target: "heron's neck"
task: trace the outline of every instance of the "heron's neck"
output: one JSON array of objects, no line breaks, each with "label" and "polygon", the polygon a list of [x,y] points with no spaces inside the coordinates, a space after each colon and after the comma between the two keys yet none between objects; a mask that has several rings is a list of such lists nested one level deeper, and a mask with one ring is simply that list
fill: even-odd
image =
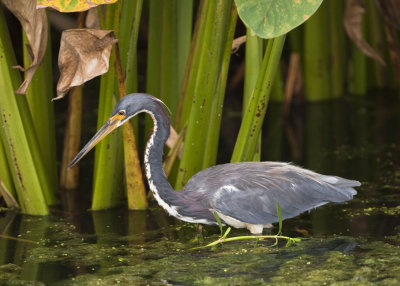
[{"label": "heron's neck", "polygon": [[176,208],[173,207],[180,205],[179,200],[179,192],[174,191],[167,178],[163,169],[162,161],[163,157],[163,151],[164,145],[169,136],[170,130],[170,123],[169,118],[164,109],[161,106],[159,110],[145,110],[145,112],[149,113],[153,120],[154,124],[154,131],[147,143],[144,160],[146,175],[149,185],[149,187],[158,203],[171,215],[176,216]]}]

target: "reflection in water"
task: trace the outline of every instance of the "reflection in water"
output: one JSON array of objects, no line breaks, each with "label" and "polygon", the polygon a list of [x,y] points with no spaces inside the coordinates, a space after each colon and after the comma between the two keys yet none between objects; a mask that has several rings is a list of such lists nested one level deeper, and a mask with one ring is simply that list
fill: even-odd
[{"label": "reflection in water", "polygon": [[[69,193],[63,200],[63,210],[53,210],[57,215],[46,217],[22,216],[12,212],[0,213],[0,284],[19,284],[29,281],[41,281],[45,283],[103,285],[119,283],[135,285],[149,284],[242,284],[285,283],[306,284],[310,281],[316,285],[343,281],[397,284],[400,280],[400,272],[395,270],[400,254],[400,210],[398,206],[400,201],[400,133],[399,106],[391,103],[382,105],[376,112],[375,105],[363,99],[353,99],[327,103],[321,103],[295,107],[293,116],[284,120],[281,114],[282,105],[270,104],[263,132],[262,160],[290,161],[322,173],[333,174],[362,181],[363,185],[354,200],[342,205],[328,205],[284,222],[284,234],[309,237],[291,248],[269,248],[270,241],[261,241],[259,247],[254,247],[254,241],[233,242],[212,250],[188,251],[190,247],[197,245],[195,226],[177,221],[156,206],[148,211],[128,211],[123,208],[96,212],[86,211],[88,204],[81,196],[83,192]],[[229,161],[235,129],[223,128],[224,132],[231,132],[232,136],[221,136],[220,160]],[[220,231],[215,227],[205,227],[203,233],[206,241],[214,240]],[[246,234],[246,230],[234,230],[233,235]],[[230,126],[236,119],[228,118]]]}]

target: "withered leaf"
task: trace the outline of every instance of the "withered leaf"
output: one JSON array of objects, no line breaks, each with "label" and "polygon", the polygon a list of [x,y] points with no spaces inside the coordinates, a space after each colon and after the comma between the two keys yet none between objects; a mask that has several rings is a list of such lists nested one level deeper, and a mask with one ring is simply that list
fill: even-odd
[{"label": "withered leaf", "polygon": [[86,28],[96,29],[100,29],[99,16],[98,18],[97,8],[93,8],[89,9],[86,16],[85,23]]},{"label": "withered leaf", "polygon": [[19,207],[18,203],[10,192],[1,180],[0,181],[0,197],[3,197],[6,203],[7,207],[14,208],[19,208]]},{"label": "withered leaf", "polygon": [[365,12],[365,8],[361,0],[347,0],[344,18],[344,23],[345,29],[347,33],[350,38],[361,51],[366,55],[374,59],[384,66],[385,63],[381,56],[363,39],[362,30],[362,19]]},{"label": "withered leaf", "polygon": [[91,79],[107,72],[109,67],[109,59],[112,47],[117,41],[112,30],[80,29],[65,30],[62,34],[58,62],[60,73],[60,77],[57,86],[57,97],[53,99],[59,99],[65,96],[69,89],[74,86],[78,86]]},{"label": "withered leaf", "polygon": [[400,30],[400,1],[396,0],[375,0],[376,3],[381,12],[384,16],[393,26],[399,30]]},{"label": "withered leaf", "polygon": [[246,42],[246,35],[245,35],[234,39],[232,43],[232,47],[231,52],[233,54],[237,52],[239,50],[240,46]]},{"label": "withered leaf", "polygon": [[37,7],[40,8],[46,7],[50,7],[57,10],[61,12],[80,12],[85,11],[96,6],[104,4],[112,4],[118,1],[119,0],[80,0],[70,1],[50,0],[37,0]]},{"label": "withered leaf", "polygon": [[25,80],[16,91],[17,94],[24,94],[36,70],[42,61],[46,50],[48,35],[48,26],[46,12],[44,9],[36,9],[36,0],[2,0],[5,5],[18,19],[27,36],[30,46],[27,47],[31,60],[31,64],[29,68],[25,68]]},{"label": "withered leaf", "polygon": [[179,135],[177,133],[174,128],[170,125],[170,135],[166,143],[170,150],[167,155],[163,163],[164,169],[165,172],[167,176],[169,176],[175,161],[177,157],[181,159],[182,148],[183,150],[184,141],[183,141],[186,131],[187,125],[186,123]]}]

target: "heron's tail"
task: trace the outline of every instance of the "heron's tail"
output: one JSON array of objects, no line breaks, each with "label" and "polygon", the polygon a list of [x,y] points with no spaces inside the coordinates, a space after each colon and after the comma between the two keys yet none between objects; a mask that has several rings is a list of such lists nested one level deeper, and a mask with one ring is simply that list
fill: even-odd
[{"label": "heron's tail", "polygon": [[359,181],[346,179],[336,176],[324,176],[320,179],[325,182],[329,184],[333,187],[339,192],[346,197],[347,197],[347,201],[353,198],[353,196],[357,194],[357,191],[353,188],[356,187],[361,186],[361,184]]}]

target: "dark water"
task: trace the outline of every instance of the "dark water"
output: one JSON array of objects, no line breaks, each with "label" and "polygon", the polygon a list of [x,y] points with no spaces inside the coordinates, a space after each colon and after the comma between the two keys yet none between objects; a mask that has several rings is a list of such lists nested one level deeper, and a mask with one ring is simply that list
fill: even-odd
[{"label": "dark water", "polygon": [[[276,248],[271,246],[274,241],[264,240],[257,244],[252,240],[242,240],[228,243],[212,248],[197,250],[189,248],[218,239],[219,231],[217,227],[205,227],[201,236],[193,225],[180,222],[168,216],[157,207],[145,212],[130,212],[122,209],[100,212],[75,211],[69,212],[53,211],[58,214],[46,217],[34,217],[18,215],[14,213],[0,213],[0,234],[18,239],[0,238],[0,285],[41,285],[45,284],[66,285],[82,284],[89,285],[214,285],[400,285],[400,107],[396,99],[389,100],[383,95],[373,99],[349,99],[331,103],[308,104],[304,107],[295,107],[294,116],[288,120],[282,120],[280,104],[271,104],[263,133],[264,145],[262,155],[264,160],[294,161],[300,165],[324,173],[360,180],[362,184],[355,199],[343,205],[328,205],[283,222],[283,234],[295,237],[304,237],[302,241],[285,249],[283,240]],[[226,154],[230,153],[233,141],[228,128],[223,128],[225,132],[221,139]],[[229,236],[246,235],[246,230],[233,230]],[[237,117],[230,117],[226,123],[238,121]],[[80,197],[85,190],[81,190],[75,197]],[[221,161],[227,157],[221,151]],[[276,225],[270,232],[277,232]]]}]

